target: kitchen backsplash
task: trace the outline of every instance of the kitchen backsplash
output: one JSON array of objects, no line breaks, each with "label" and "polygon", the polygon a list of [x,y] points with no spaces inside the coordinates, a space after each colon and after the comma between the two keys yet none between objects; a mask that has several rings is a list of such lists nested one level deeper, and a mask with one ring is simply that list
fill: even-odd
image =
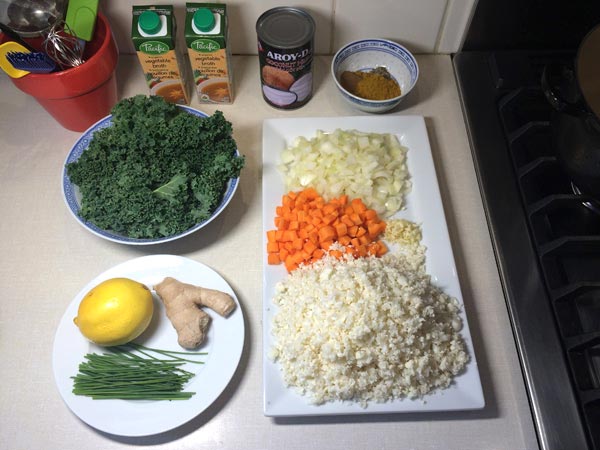
[{"label": "kitchen backsplash", "polygon": [[[368,37],[379,37],[393,40],[405,46],[415,53],[452,53],[459,49],[477,0],[305,0],[300,3],[290,3],[273,0],[233,0],[219,3],[227,3],[230,22],[230,39],[233,54],[257,54],[256,43],[255,23],[261,13],[271,8],[279,6],[293,6],[305,8],[316,21],[315,49],[318,54],[334,54],[344,43],[357,39]],[[180,30],[182,30],[185,0],[160,1],[122,0],[103,0],[100,6],[109,19],[121,53],[135,53],[130,37],[132,5],[165,4],[174,4]]]}]

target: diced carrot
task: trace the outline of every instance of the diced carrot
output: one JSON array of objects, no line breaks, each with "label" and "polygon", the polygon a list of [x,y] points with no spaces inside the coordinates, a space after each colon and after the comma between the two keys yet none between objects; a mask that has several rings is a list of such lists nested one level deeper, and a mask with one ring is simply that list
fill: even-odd
[{"label": "diced carrot", "polygon": [[281,262],[280,257],[278,253],[268,253],[268,257],[267,255],[268,260],[267,261],[269,265],[279,265]]},{"label": "diced carrot", "polygon": [[335,214],[328,214],[323,217],[323,223],[329,225],[333,223],[337,217]]},{"label": "diced carrot", "polygon": [[288,272],[291,272],[297,268],[298,266],[292,259],[291,255],[288,255],[288,256],[284,262],[286,268]]},{"label": "diced carrot", "polygon": [[330,253],[330,255],[336,258],[340,259],[343,255],[343,253],[339,250],[332,250],[328,253]]},{"label": "diced carrot", "polygon": [[362,213],[368,209],[360,198],[355,198],[351,201],[351,205],[354,211],[354,212],[359,214]]},{"label": "diced carrot", "polygon": [[279,257],[281,261],[285,261],[285,260],[289,254],[289,252],[288,250],[284,248],[280,248],[279,253]]},{"label": "diced carrot", "polygon": [[381,224],[384,222],[375,223],[377,222],[369,222],[367,226],[367,230],[370,238],[373,239],[377,237],[378,235],[384,231],[384,226]]},{"label": "diced carrot", "polygon": [[302,262],[303,262],[303,257],[301,252],[297,252],[292,255],[291,256],[294,263],[298,265]]},{"label": "diced carrot", "polygon": [[287,229],[288,230],[284,230],[284,232],[281,240],[283,241],[281,242],[290,242],[294,240],[297,237],[295,231]]},{"label": "diced carrot", "polygon": [[336,204],[332,202],[330,202],[323,207],[323,212],[325,215],[329,215],[335,213],[336,213],[337,216],[337,212],[338,208]]},{"label": "diced carrot", "polygon": [[293,249],[296,250],[301,250],[303,247],[303,241],[301,238],[297,238],[293,240],[292,245]]},{"label": "diced carrot", "polygon": [[278,230],[286,228],[283,217],[279,216],[276,216],[274,220],[274,224],[275,226]]},{"label": "diced carrot", "polygon": [[334,241],[332,240],[328,240],[326,241],[321,241],[320,244],[321,248],[322,248],[325,250],[329,250],[329,249],[333,244]]},{"label": "diced carrot", "polygon": [[302,191],[303,196],[308,199],[314,199],[319,197],[319,195],[315,189],[311,187],[307,188]]},{"label": "diced carrot", "polygon": [[379,249],[379,245],[378,242],[371,242],[367,247],[367,251],[369,255],[371,255],[376,256]]},{"label": "diced carrot", "polygon": [[306,251],[312,256],[315,250],[317,250],[317,246],[311,241],[307,241],[304,245],[304,250]]},{"label": "diced carrot", "polygon": [[388,252],[388,248],[387,247],[382,241],[378,241],[378,245],[377,256],[381,256],[387,253]]},{"label": "diced carrot", "polygon": [[[297,192],[291,191],[281,197],[281,204],[275,208],[276,216],[274,220],[275,229],[267,231],[267,241],[268,263],[273,265],[283,263],[288,271],[294,270],[302,264],[308,264],[319,260],[327,253],[340,258],[345,252],[357,257],[372,255],[379,256],[387,252],[387,247],[380,241],[375,240],[385,229],[385,222],[380,219],[375,210],[368,208],[360,198],[350,199],[345,194],[327,201],[312,187]],[[332,248],[333,243],[338,242],[343,248]]]},{"label": "diced carrot", "polygon": [[370,221],[376,218],[377,217],[377,213],[375,210],[371,209],[368,209],[364,211],[364,218],[368,221]]},{"label": "diced carrot", "polygon": [[343,236],[347,235],[348,231],[347,225],[341,222],[334,226],[338,237],[338,239]]},{"label": "diced carrot", "polygon": [[349,227],[348,228],[348,235],[353,238],[356,237],[358,229],[358,227],[357,225],[353,225]]},{"label": "diced carrot", "polygon": [[313,252],[313,258],[319,259],[323,257],[325,253],[324,249],[318,248]]},{"label": "diced carrot", "polygon": [[297,213],[297,220],[301,223],[306,222],[308,218],[307,212],[303,210],[299,210]]},{"label": "diced carrot", "polygon": [[351,237],[347,235],[344,235],[340,237],[339,236],[338,241],[341,245],[346,246],[350,245],[352,237],[351,239]]},{"label": "diced carrot", "polygon": [[284,194],[282,198],[282,205],[285,206],[289,206],[293,201],[292,196],[291,198],[289,194]]},{"label": "diced carrot", "polygon": [[333,240],[336,236],[335,229],[331,226],[327,225],[322,227],[321,227],[318,232],[320,242],[331,240]]},{"label": "diced carrot", "polygon": [[363,227],[362,226],[358,226],[356,232],[356,237],[360,237],[366,234],[367,230]]}]

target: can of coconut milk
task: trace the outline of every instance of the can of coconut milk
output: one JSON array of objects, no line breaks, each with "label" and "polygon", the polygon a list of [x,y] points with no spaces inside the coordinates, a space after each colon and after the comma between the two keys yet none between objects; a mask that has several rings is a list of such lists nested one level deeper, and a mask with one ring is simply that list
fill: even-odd
[{"label": "can of coconut milk", "polygon": [[282,109],[295,109],[301,107],[309,101],[312,95],[313,77],[312,69],[315,25],[313,18],[304,10],[291,7],[277,7],[264,12],[258,19],[256,25],[262,94],[266,102],[272,106]]}]

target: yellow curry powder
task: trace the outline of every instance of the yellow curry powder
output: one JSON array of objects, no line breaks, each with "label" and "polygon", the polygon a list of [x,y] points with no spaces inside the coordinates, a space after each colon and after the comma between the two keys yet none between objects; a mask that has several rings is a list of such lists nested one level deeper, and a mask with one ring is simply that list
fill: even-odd
[{"label": "yellow curry powder", "polygon": [[359,71],[353,72],[347,71],[343,72],[340,80],[343,87],[354,95],[370,100],[387,100],[401,95],[401,90],[399,84],[389,74],[386,69],[378,68],[369,72],[363,72]]}]

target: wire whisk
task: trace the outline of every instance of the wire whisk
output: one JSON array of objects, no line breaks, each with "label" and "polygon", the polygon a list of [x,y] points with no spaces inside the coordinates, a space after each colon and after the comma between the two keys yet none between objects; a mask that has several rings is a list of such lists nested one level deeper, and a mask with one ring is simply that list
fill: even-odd
[{"label": "wire whisk", "polygon": [[62,69],[66,69],[79,66],[84,63],[83,55],[84,45],[83,41],[74,36],[66,23],[61,19],[54,22],[48,31],[43,43],[43,47],[46,54],[56,62]]}]

